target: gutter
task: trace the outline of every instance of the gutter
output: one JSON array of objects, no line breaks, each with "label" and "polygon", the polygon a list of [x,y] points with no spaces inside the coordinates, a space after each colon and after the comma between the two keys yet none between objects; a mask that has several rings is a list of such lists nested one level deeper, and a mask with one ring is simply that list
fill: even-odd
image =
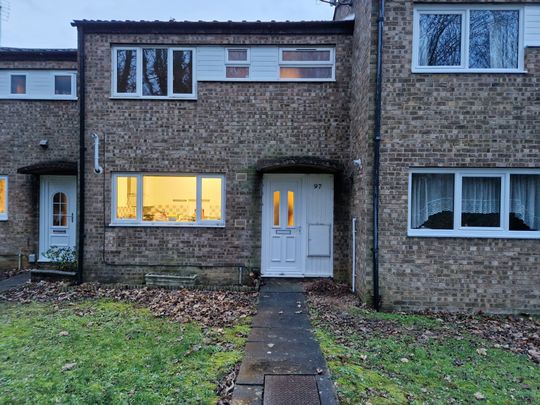
[{"label": "gutter", "polygon": [[84,31],[83,27],[78,27],[78,43],[79,73],[79,162],[79,203],[78,210],[79,214],[78,241],[78,252],[77,283],[82,283],[83,279],[82,270],[83,272],[84,258],[85,226],[85,140],[85,48]]},{"label": "gutter", "polygon": [[375,309],[379,311],[381,307],[381,300],[379,288],[379,209],[380,187],[380,153],[381,131],[382,101],[382,81],[383,75],[382,68],[382,64],[384,21],[384,16],[385,0],[379,0],[379,6],[377,22],[378,26],[377,48],[376,71],[375,115],[374,132],[374,155],[373,178],[373,301]]}]

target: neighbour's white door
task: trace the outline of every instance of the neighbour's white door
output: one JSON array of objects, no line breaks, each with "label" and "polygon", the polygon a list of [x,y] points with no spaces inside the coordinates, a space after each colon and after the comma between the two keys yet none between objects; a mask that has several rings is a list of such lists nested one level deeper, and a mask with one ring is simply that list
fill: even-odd
[{"label": "neighbour's white door", "polygon": [[40,252],[39,256],[41,261],[49,261],[45,254],[50,248],[57,247],[66,247],[75,248],[76,244],[76,237],[77,205],[76,201],[77,195],[77,187],[76,176],[41,176],[40,181]]},{"label": "neighbour's white door", "polygon": [[286,174],[273,174],[264,176],[263,194],[262,255],[262,272],[264,276],[279,277],[300,277],[304,275],[303,262],[302,224],[304,223],[303,215],[302,186],[302,175]]}]

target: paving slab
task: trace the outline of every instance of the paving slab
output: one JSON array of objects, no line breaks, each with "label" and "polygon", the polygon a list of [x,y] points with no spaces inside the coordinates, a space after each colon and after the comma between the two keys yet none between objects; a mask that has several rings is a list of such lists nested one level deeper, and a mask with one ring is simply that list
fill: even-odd
[{"label": "paving slab", "polygon": [[265,280],[260,292],[257,314],[253,318],[251,331],[245,348],[246,352],[238,374],[232,403],[236,405],[270,405],[293,404],[334,405],[338,403],[334,388],[329,375],[326,363],[312,329],[305,298],[302,282],[288,279]]},{"label": "paving slab", "polygon": [[28,272],[24,272],[11,277],[0,281],[0,292],[8,291],[9,290],[23,286],[24,284],[30,280],[30,273]]}]

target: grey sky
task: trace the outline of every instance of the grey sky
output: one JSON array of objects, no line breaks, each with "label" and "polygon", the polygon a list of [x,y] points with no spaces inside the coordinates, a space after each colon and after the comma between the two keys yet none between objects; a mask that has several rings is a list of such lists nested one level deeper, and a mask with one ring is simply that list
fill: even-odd
[{"label": "grey sky", "polygon": [[2,19],[1,46],[20,47],[48,48],[76,47],[76,30],[69,25],[73,19],[161,20],[249,20],[328,20],[332,18],[333,8],[316,0],[168,0],[147,0],[143,1],[125,0],[0,0],[4,5],[8,2],[9,16]]}]

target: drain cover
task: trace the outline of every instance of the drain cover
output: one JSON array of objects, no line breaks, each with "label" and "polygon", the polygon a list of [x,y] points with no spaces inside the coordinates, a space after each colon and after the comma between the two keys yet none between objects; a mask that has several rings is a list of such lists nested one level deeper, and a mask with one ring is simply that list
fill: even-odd
[{"label": "drain cover", "polygon": [[318,390],[315,376],[309,375],[266,375],[264,387],[264,405],[320,405]]}]

